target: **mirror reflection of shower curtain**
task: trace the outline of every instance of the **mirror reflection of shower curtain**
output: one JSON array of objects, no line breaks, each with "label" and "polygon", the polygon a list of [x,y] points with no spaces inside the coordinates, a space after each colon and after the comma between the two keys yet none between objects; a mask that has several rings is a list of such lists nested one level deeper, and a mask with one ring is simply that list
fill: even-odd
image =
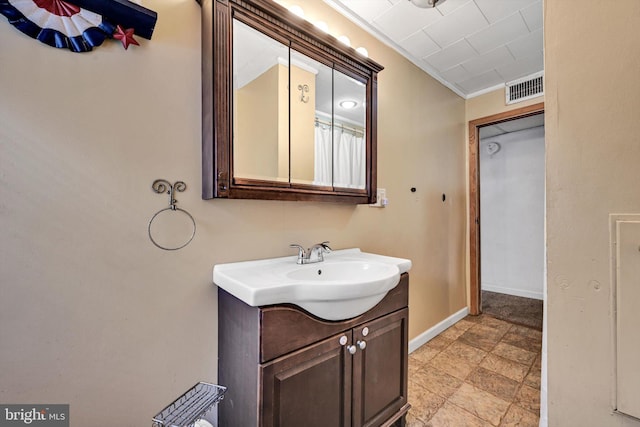
[{"label": "mirror reflection of shower curtain", "polygon": [[365,164],[366,158],[364,137],[335,127],[332,148],[331,129],[327,126],[320,126],[315,127],[314,184],[337,187],[365,189]]},{"label": "mirror reflection of shower curtain", "polygon": [[327,186],[332,186],[332,166],[331,161],[332,157],[331,134],[330,127],[323,125],[316,125],[315,130],[315,142],[314,165],[314,185]]}]

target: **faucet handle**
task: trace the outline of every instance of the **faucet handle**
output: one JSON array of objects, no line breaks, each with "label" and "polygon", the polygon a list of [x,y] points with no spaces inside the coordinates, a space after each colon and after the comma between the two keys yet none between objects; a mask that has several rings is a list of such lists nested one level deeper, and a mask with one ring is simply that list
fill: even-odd
[{"label": "faucet handle", "polygon": [[328,253],[332,251],[331,247],[328,245],[329,241],[325,241],[318,244],[323,250],[324,252]]},{"label": "faucet handle", "polygon": [[297,263],[299,264],[303,263],[303,261],[306,255],[304,247],[298,244],[290,244],[289,247],[298,249],[298,256]]},{"label": "faucet handle", "polygon": [[298,244],[290,244],[289,246],[290,248],[294,248],[298,249],[299,253],[299,256],[303,255],[305,252],[305,248]]}]

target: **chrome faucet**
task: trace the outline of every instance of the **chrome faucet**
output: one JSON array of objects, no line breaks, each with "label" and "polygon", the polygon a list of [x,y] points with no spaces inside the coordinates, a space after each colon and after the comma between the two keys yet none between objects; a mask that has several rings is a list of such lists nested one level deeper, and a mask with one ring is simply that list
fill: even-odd
[{"label": "chrome faucet", "polygon": [[290,247],[298,249],[298,253],[297,264],[302,264],[315,263],[324,261],[324,253],[328,253],[331,252],[331,248],[328,245],[329,241],[327,241],[313,245],[310,249],[305,250],[301,245],[295,244],[291,244]]}]

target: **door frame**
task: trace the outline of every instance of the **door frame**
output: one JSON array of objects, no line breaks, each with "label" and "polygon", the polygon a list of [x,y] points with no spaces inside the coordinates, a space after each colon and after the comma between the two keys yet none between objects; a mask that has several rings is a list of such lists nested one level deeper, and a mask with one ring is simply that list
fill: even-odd
[{"label": "door frame", "polygon": [[544,113],[544,102],[543,102],[473,120],[468,122],[469,144],[468,152],[469,166],[469,258],[470,280],[470,294],[469,309],[471,315],[479,315],[482,311],[481,301],[480,236],[480,188],[479,141],[479,128]]}]

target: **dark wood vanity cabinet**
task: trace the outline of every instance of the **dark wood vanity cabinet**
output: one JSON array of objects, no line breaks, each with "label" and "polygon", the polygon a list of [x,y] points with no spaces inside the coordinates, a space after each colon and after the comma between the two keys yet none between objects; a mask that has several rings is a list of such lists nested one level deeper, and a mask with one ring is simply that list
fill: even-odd
[{"label": "dark wood vanity cabinet", "polygon": [[219,425],[226,427],[347,427],[402,426],[409,407],[407,399],[408,317],[408,275],[404,273],[398,286],[389,292],[381,302],[369,311],[353,319],[335,322],[320,320],[292,304],[264,307],[250,307],[223,290],[219,289],[219,382],[229,388],[219,407]]},{"label": "dark wood vanity cabinet", "polygon": [[310,427],[350,426],[351,396],[352,356],[339,341],[342,335],[336,335],[304,348],[292,354],[275,360],[260,367],[260,376],[262,380],[262,413],[260,417],[262,426],[298,426],[302,425]]},{"label": "dark wood vanity cabinet", "polygon": [[[360,326],[354,330],[354,342],[366,342],[365,349],[354,354],[354,362],[353,381],[354,396],[359,395],[360,399],[354,399],[352,410],[353,425],[370,427],[382,425],[386,421],[393,417],[407,402],[406,390],[407,385],[408,329],[408,308],[399,311]],[[367,337],[363,336],[362,331],[366,326],[369,330]]]}]

